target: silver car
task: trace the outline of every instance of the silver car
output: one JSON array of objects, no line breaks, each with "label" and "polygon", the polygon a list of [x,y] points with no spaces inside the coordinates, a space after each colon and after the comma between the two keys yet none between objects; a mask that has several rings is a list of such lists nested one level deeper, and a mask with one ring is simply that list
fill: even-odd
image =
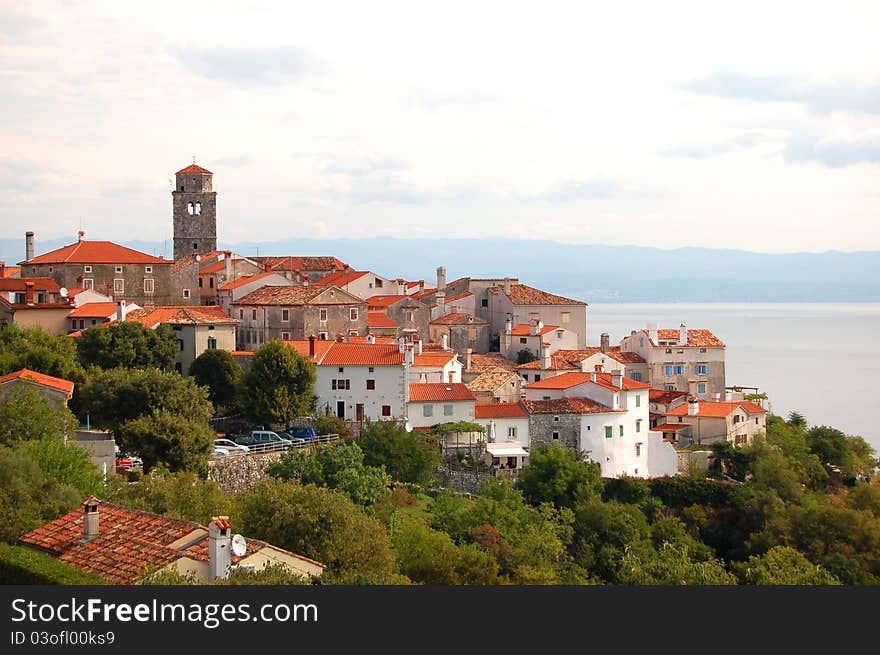
[{"label": "silver car", "polygon": [[228,439],[220,438],[215,440],[214,443],[215,447],[227,450],[231,453],[242,454],[246,454],[250,452],[249,446],[238,444]]}]

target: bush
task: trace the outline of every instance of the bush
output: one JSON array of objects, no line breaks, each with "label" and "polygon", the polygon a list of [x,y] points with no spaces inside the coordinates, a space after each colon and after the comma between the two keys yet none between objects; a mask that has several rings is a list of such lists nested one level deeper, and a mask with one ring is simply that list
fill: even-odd
[{"label": "bush", "polygon": [[49,555],[35,551],[25,547],[0,543],[0,584],[13,585],[102,585],[107,584],[104,580],[97,576],[90,574],[58,560]]}]

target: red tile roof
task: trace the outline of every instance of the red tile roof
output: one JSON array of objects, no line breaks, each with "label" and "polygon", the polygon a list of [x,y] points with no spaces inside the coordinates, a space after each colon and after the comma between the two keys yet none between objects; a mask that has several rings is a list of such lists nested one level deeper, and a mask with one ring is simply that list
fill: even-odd
[{"label": "red tile roof", "polygon": [[368,309],[384,309],[394,304],[403,300],[410,300],[411,296],[401,295],[375,295],[367,298]]},{"label": "red tile roof", "polygon": [[[528,324],[518,324],[512,328],[511,333],[512,336],[527,336],[531,335],[531,326]],[[546,325],[536,334],[543,335],[560,328],[558,326],[550,325]]]},{"label": "red tile roof", "polygon": [[[748,401],[714,402],[707,401],[699,401],[696,416],[700,417],[715,418],[725,418],[741,406],[749,414],[763,414],[767,411],[755,403]],[[666,416],[688,416],[688,404],[687,402],[667,412]]]},{"label": "red tile roof", "polygon": [[117,314],[117,306],[115,302],[93,302],[86,303],[78,307],[69,314],[68,318],[108,318]]},{"label": "red tile roof", "polygon": [[383,311],[376,310],[378,311],[367,311],[367,326],[373,328],[396,328],[400,326],[395,320],[390,317]]},{"label": "red tile roof", "polygon": [[90,264],[110,263],[117,264],[141,264],[170,265],[173,261],[160,258],[107,241],[83,241],[78,242],[35,257],[29,261],[19,263],[28,265],[49,264],[75,263]]},{"label": "red tile roof", "polygon": [[[287,346],[292,348],[305,357],[309,357],[309,349],[310,347],[309,340],[285,340],[283,343]],[[315,339],[315,357],[312,361],[318,363],[323,356],[333,345],[335,341]]]},{"label": "red tile roof", "polygon": [[20,370],[0,377],[0,385],[15,380],[23,380],[31,382],[62,391],[69,394],[73,392],[74,386],[74,382],[40,373],[27,369]]},{"label": "red tile roof", "polygon": [[520,403],[491,403],[487,404],[475,404],[475,419],[501,418],[520,418],[528,416],[524,406]]},{"label": "red tile roof", "polygon": [[[225,261],[226,260],[222,259],[199,269],[199,274],[217,273],[225,270]],[[243,261],[241,258],[233,258],[230,263],[233,264]]]},{"label": "red tile roof", "polygon": [[21,268],[17,266],[4,266],[2,269],[2,278],[9,278],[14,276],[20,274]]},{"label": "red tile roof", "polygon": [[359,344],[331,342],[331,346],[319,361],[320,365],[336,366],[355,365],[373,366],[378,365],[390,365],[397,366],[403,364],[404,354],[399,351],[399,346],[387,344]]},{"label": "red tile roof", "polygon": [[388,336],[362,335],[350,335],[345,338],[348,343],[359,344],[369,344],[367,340],[370,336],[374,339],[373,344],[388,345],[393,345],[398,348],[398,343],[397,338]]},{"label": "red tile roof", "polygon": [[362,277],[370,273],[367,271],[338,271],[320,279],[321,284],[332,284],[339,287],[343,287],[351,283],[356,281]]},{"label": "red tile roof", "polygon": [[566,358],[556,353],[550,355],[550,366],[546,369],[542,369],[542,360],[539,359],[517,366],[517,371],[526,370],[567,370],[580,371],[580,366],[571,362]]},{"label": "red tile roof", "polygon": [[[514,305],[577,305],[586,306],[587,303],[567,298],[546,292],[540,290],[523,284],[511,284],[511,293],[507,294],[509,298]],[[489,292],[497,295],[505,292],[503,286],[489,288]]]},{"label": "red tile roof", "polygon": [[488,325],[488,322],[483,319],[467,313],[452,312],[452,313],[439,317],[430,321],[430,324],[435,325],[470,325],[481,326]]},{"label": "red tile roof", "polygon": [[590,399],[579,397],[557,399],[536,401],[530,400],[522,400],[521,402],[529,414],[557,414],[568,413],[583,414],[606,413],[619,413],[625,410],[615,410]]},{"label": "red tile roof", "polygon": [[[265,286],[255,290],[236,301],[232,304],[239,305],[306,305],[323,292],[337,287],[316,285],[305,286],[287,286],[283,287]],[[348,293],[340,289],[339,293]]]},{"label": "red tile roof", "polygon": [[[517,386],[523,380],[517,374],[501,370],[483,372],[466,384],[471,391],[478,392],[493,392],[511,383]],[[519,386],[514,387],[519,389]]]},{"label": "red tile roof", "polygon": [[[591,381],[593,373],[575,372],[567,372],[533,383],[524,386],[525,389],[568,389]],[[650,389],[650,385],[622,376],[621,383],[624,390]],[[612,375],[608,373],[595,373],[596,379],[594,383],[609,389],[618,390],[612,383]]]},{"label": "red tile roof", "polygon": [[651,389],[649,393],[649,402],[665,404],[682,397],[688,395],[686,391],[666,390]]},{"label": "red tile roof", "polygon": [[237,320],[232,318],[219,306],[158,306],[149,308],[132,310],[124,318],[128,321],[137,321],[150,329],[160,324],[191,324],[196,325],[237,324]]},{"label": "red tile roof", "polygon": [[181,170],[176,173],[177,175],[186,174],[212,174],[212,172],[204,168],[193,163]]},{"label": "red tile roof", "polygon": [[410,397],[410,402],[430,402],[453,401],[474,401],[475,397],[465,384],[459,383],[414,383],[409,385]]},{"label": "red tile roof", "polygon": [[455,358],[456,353],[451,351],[431,352],[424,352],[419,355],[415,355],[413,359],[413,366],[418,367],[443,367]]},{"label": "red tile roof", "polygon": [[38,277],[33,278],[0,278],[0,291],[25,292],[29,282],[32,283],[35,292],[59,293],[60,289],[59,285],[52,278]]},{"label": "red tile roof", "polygon": [[[718,339],[709,329],[687,329],[687,334],[688,340],[686,344],[677,344],[678,346],[687,347],[725,347],[725,344]],[[677,341],[681,335],[679,329],[658,329],[658,340],[669,341]]]},{"label": "red tile roof", "polygon": [[516,364],[512,361],[499,353],[480,354],[474,353],[471,356],[471,367],[467,372],[483,372],[499,368],[512,372],[516,372]]},{"label": "red tile roof", "polygon": [[690,424],[684,423],[664,423],[651,428],[652,431],[659,432],[675,432],[683,430],[691,426]]},{"label": "red tile roof", "polygon": [[345,263],[335,257],[329,256],[271,256],[269,257],[253,258],[269,265],[272,270],[281,270],[307,272],[308,271],[339,271],[344,270],[347,266]]},{"label": "red tile roof", "polygon": [[269,276],[276,275],[276,273],[269,271],[251,275],[243,276],[235,279],[219,287],[218,290],[233,290],[249,283],[263,279]]}]

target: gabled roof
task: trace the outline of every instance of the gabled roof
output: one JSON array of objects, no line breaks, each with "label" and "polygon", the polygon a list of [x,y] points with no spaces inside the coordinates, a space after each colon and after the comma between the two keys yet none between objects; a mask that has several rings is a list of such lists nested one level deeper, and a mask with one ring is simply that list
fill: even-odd
[{"label": "gabled roof", "polygon": [[151,329],[161,324],[199,325],[238,324],[237,320],[232,318],[219,306],[157,306],[149,308],[132,310],[124,318],[128,321],[136,321]]},{"label": "gabled roof", "polygon": [[[612,390],[618,390],[622,387],[617,387],[612,384],[612,375],[608,373],[601,373],[567,372],[523,386],[527,389],[568,389],[586,383],[591,382]],[[623,390],[649,389],[650,385],[621,376],[621,383]],[[591,376],[595,375],[595,381],[593,382]]]},{"label": "gabled roof", "polygon": [[479,373],[499,368],[512,372],[516,372],[516,364],[512,361],[499,353],[493,353],[481,354],[473,353],[471,356],[471,368],[467,369],[467,372],[477,372]]},{"label": "gabled roof", "polygon": [[405,300],[411,300],[411,296],[401,295],[375,295],[370,297],[366,300],[369,309],[384,309],[398,302]]},{"label": "gabled roof", "polygon": [[268,264],[272,270],[282,270],[306,272],[307,271],[340,271],[345,269],[347,265],[336,257],[328,256],[268,256],[266,257],[254,257],[255,260],[261,260],[264,264]]},{"label": "gabled roof", "polygon": [[691,427],[690,424],[684,423],[663,423],[651,428],[652,431],[659,432],[677,432],[685,429]]},{"label": "gabled roof", "polygon": [[11,278],[15,276],[20,274],[21,268],[17,266],[3,266],[0,272],[0,277],[5,278]]},{"label": "gabled roof", "polygon": [[122,264],[142,264],[171,265],[172,261],[157,257],[107,241],[89,241],[83,240],[19,263],[30,265],[72,263],[95,264],[105,263]]},{"label": "gabled roof", "polygon": [[482,373],[478,376],[466,384],[471,391],[486,391],[493,392],[512,381],[522,381],[518,375],[507,371],[497,370]]},{"label": "gabled roof", "polygon": [[60,289],[59,285],[52,278],[38,277],[32,278],[0,278],[0,291],[25,292],[30,282],[34,291],[39,292],[58,293]]},{"label": "gabled roof", "polygon": [[117,314],[117,304],[114,302],[93,302],[86,303],[78,307],[69,314],[68,318],[108,318]]},{"label": "gabled roof", "polygon": [[238,300],[232,303],[236,305],[307,305],[323,292],[331,289],[350,298],[352,303],[362,303],[360,299],[337,287],[321,285],[297,286],[289,286],[279,287],[267,285],[255,290]]},{"label": "gabled roof", "polygon": [[521,402],[529,414],[563,414],[567,413],[574,414],[619,413],[625,410],[615,410],[593,400],[581,397],[568,397],[566,398],[536,401],[532,400],[522,400]]},{"label": "gabled roof", "polygon": [[521,365],[517,365],[517,371],[546,370],[567,370],[580,371],[580,366],[571,362],[566,358],[556,353],[550,355],[550,365],[547,369],[542,368],[542,360],[538,359]]},{"label": "gabled roof", "polygon": [[23,380],[58,390],[69,394],[73,392],[74,382],[63,379],[36,372],[25,368],[7,375],[0,377],[0,384],[4,384],[14,380]]},{"label": "gabled roof", "polygon": [[449,363],[456,357],[456,353],[451,351],[427,352],[423,351],[422,354],[414,355],[413,362],[413,367],[442,367]]},{"label": "gabled roof", "polygon": [[[315,339],[315,356],[312,360],[315,364],[319,363],[324,354],[333,346],[335,342],[330,340]],[[283,340],[285,345],[294,349],[301,355],[308,358],[309,356],[310,344],[309,340]]]},{"label": "gabled roof", "polygon": [[452,312],[452,313],[439,317],[430,321],[430,325],[468,325],[483,326],[488,325],[488,322],[483,319],[467,313]]},{"label": "gabled roof", "polygon": [[[740,407],[747,412],[751,414],[763,414],[768,412],[765,409],[753,402],[744,400],[742,401],[719,402],[703,401],[699,401],[696,416],[700,417],[715,418],[725,418]],[[685,403],[667,412],[666,416],[688,416],[688,407],[689,403]]]},{"label": "gabled roof", "polygon": [[483,403],[475,405],[475,419],[506,418],[523,418],[528,416],[524,406],[518,402],[516,403]]},{"label": "gabled roof", "polygon": [[[318,361],[319,365],[326,366],[337,366],[354,365],[377,366],[388,365],[397,366],[403,364],[404,354],[400,352],[398,345],[384,344],[370,344],[332,342],[327,351]],[[308,342],[306,342],[306,353],[308,353]]]},{"label": "gabled roof", "polygon": [[[224,259],[221,259],[199,269],[199,274],[204,274],[217,273],[225,270],[226,263]],[[244,261],[242,258],[233,258],[230,262],[231,265]]]},{"label": "gabled roof", "polygon": [[[725,347],[725,344],[718,339],[709,329],[693,329],[687,328],[687,343],[683,344],[679,343],[673,345],[680,347]],[[680,336],[680,329],[659,329],[657,332],[658,341],[677,341]]]},{"label": "gabled roof", "polygon": [[332,284],[339,287],[343,287],[351,283],[356,281],[366,275],[370,274],[369,271],[357,271],[350,270],[346,271],[340,271],[332,273],[320,279],[321,284]]},{"label": "gabled roof", "polygon": [[410,395],[410,402],[431,402],[454,401],[474,401],[475,397],[465,384],[459,383],[413,383],[409,385]]},{"label": "gabled roof", "polygon": [[[512,336],[531,336],[531,326],[528,324],[518,324],[512,328],[511,333]],[[553,331],[559,329],[559,326],[549,325],[545,325],[538,331],[537,335],[543,335]]]},{"label": "gabled roof", "polygon": [[396,328],[400,326],[395,320],[390,317],[383,311],[376,310],[376,311],[367,311],[367,326],[373,328]]},{"label": "gabled roof", "polygon": [[261,280],[273,275],[279,275],[271,271],[268,271],[252,275],[243,276],[226,283],[218,288],[218,290],[233,290],[249,283]]},{"label": "gabled roof", "polygon": [[212,172],[194,163],[177,172],[176,175],[185,174],[213,174]]},{"label": "gabled roof", "polygon": [[650,389],[649,394],[649,402],[665,404],[682,397],[688,395],[686,391]]},{"label": "gabled roof", "polygon": [[[515,305],[575,305],[586,306],[587,303],[567,298],[553,294],[522,284],[510,284],[510,293],[506,294],[510,300]],[[503,285],[489,288],[488,292],[495,295],[504,293]]]}]

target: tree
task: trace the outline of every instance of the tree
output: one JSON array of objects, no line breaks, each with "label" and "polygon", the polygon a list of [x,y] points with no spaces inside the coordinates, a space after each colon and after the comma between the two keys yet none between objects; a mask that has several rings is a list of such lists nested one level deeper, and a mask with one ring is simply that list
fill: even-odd
[{"label": "tree", "polygon": [[841,581],[821,566],[812,563],[799,551],[791,547],[777,546],[760,555],[753,555],[746,562],[734,564],[734,568],[743,583],[758,585],[840,585]]},{"label": "tree", "polygon": [[807,420],[800,412],[793,411],[788,414],[787,423],[792,426],[802,429],[806,429],[807,425]]},{"label": "tree", "polygon": [[424,436],[414,433],[408,433],[404,427],[393,421],[372,421],[366,420],[361,429],[360,434],[356,440],[364,455],[364,463],[371,466],[382,466],[396,481],[420,484],[426,484],[433,480],[441,460],[439,450],[434,443],[426,441]]},{"label": "tree", "polygon": [[65,443],[60,437],[53,436],[19,443],[16,449],[37,464],[45,476],[59,483],[76,489],[80,497],[100,494],[103,489],[103,475],[92,462],[90,452],[73,442]]},{"label": "tree", "polygon": [[600,468],[596,463],[583,461],[575,451],[555,444],[548,448],[534,450],[531,454],[529,465],[523,469],[519,479],[519,487],[527,500],[535,505],[548,501],[558,507],[573,507],[579,500],[602,494],[602,486]]},{"label": "tree", "polygon": [[521,349],[517,354],[517,358],[516,363],[520,365],[535,361],[540,358],[531,351],[527,349]]},{"label": "tree", "polygon": [[686,546],[665,543],[655,550],[650,547],[625,547],[617,576],[617,582],[621,584],[636,585],[736,585],[736,578],[726,570],[721,562],[713,559],[695,562],[691,558]]},{"label": "tree", "polygon": [[17,441],[40,440],[52,437],[61,438],[73,438],[78,422],[76,418],[66,406],[52,407],[40,392],[30,384],[18,384],[11,387],[0,399],[0,444],[9,444]]},{"label": "tree", "polygon": [[183,415],[164,410],[157,410],[149,415],[144,415],[125,422],[115,430],[116,440],[122,450],[140,456],[143,461],[144,472],[148,472],[158,464],[172,471],[190,471],[205,474],[207,470],[207,463],[213,448],[213,441],[216,435],[206,423],[195,421]]},{"label": "tree", "polygon": [[244,376],[241,366],[228,351],[217,349],[208,349],[196,358],[190,366],[188,373],[195,381],[197,385],[207,387],[209,398],[216,409],[230,408],[235,404]]},{"label": "tree", "polygon": [[314,365],[307,358],[300,355],[293,349],[285,346],[281,340],[274,339],[267,342],[255,351],[250,368],[244,377],[243,394],[243,405],[245,413],[253,420],[270,425],[287,424],[297,417],[307,414],[312,404],[313,388],[316,377]]},{"label": "tree", "polygon": [[22,328],[10,323],[0,330],[0,376],[26,368],[40,373],[78,382],[83,377],[83,370],[76,360],[76,347],[73,340],[63,335],[59,336],[53,335],[40,328]]},{"label": "tree", "polygon": [[614,583],[621,581],[620,574],[625,563],[624,555],[629,548],[641,548],[649,545],[650,528],[643,513],[636,506],[614,502],[603,503],[597,498],[578,504],[575,510],[573,553],[577,562],[584,568],[607,582]]},{"label": "tree", "polygon": [[390,580],[394,569],[394,558],[388,533],[377,520],[364,514],[353,502],[339,492],[311,485],[305,485],[273,479],[267,479],[236,496],[235,523],[243,533],[321,562],[329,567],[321,577],[326,582],[356,583],[368,581],[383,584]]},{"label": "tree", "polygon": [[121,476],[112,476],[104,496],[108,500],[132,508],[164,515],[174,518],[207,524],[213,516],[229,515],[232,502],[214,481],[199,478],[195,473],[184,471],[173,473],[163,469],[156,469],[141,477],[137,484],[131,484]]},{"label": "tree", "polygon": [[168,371],[173,370],[177,351],[176,339],[171,328],[164,324],[155,329],[151,329],[136,321],[131,320],[107,325],[96,325],[85,330],[76,340],[77,359],[86,367],[97,366],[105,370],[119,367],[128,368],[157,368]]}]

